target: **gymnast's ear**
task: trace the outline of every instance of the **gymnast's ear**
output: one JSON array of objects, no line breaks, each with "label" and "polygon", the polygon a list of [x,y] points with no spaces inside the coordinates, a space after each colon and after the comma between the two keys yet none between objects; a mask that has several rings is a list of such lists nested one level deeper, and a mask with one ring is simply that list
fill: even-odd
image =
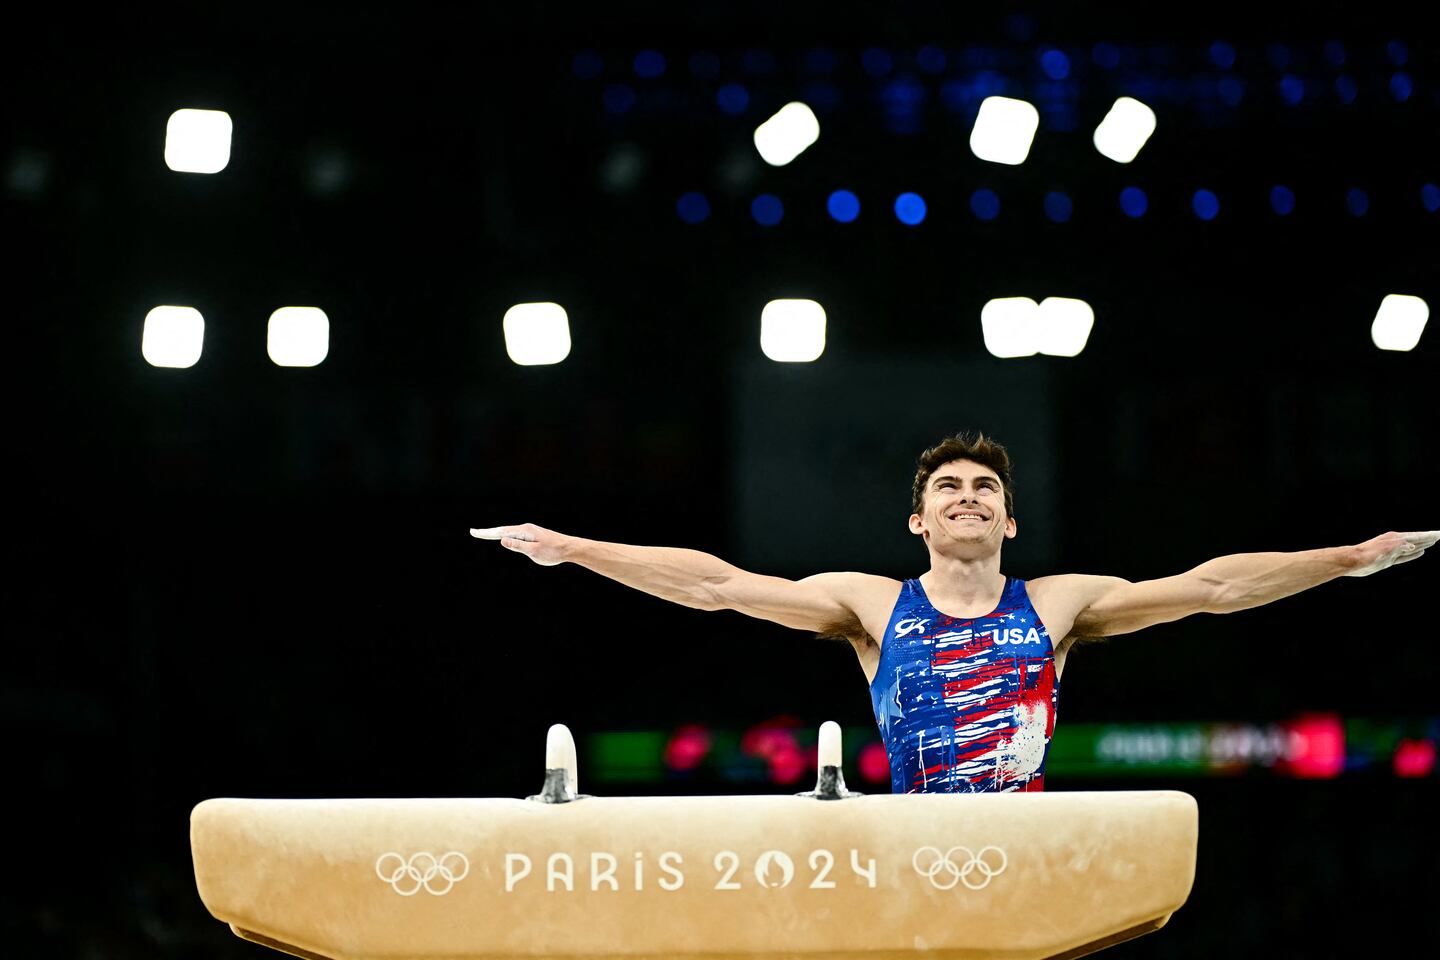
[{"label": "gymnast's ear", "polygon": [[1007,517],[1005,527],[1005,535],[1006,539],[1013,539],[1017,535],[1018,529],[1017,522],[1014,517]]},{"label": "gymnast's ear", "polygon": [[911,514],[907,523],[909,531],[913,534],[920,535],[924,534],[923,519],[917,514]]}]

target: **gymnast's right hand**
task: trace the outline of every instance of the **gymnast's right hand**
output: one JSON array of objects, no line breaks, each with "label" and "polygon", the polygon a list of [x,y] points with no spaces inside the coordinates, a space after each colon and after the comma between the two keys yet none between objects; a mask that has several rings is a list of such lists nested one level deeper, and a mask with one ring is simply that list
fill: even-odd
[{"label": "gymnast's right hand", "polygon": [[478,539],[499,540],[502,546],[510,550],[524,554],[538,564],[548,566],[563,563],[565,549],[571,538],[531,523],[480,529],[472,528],[469,533]]}]

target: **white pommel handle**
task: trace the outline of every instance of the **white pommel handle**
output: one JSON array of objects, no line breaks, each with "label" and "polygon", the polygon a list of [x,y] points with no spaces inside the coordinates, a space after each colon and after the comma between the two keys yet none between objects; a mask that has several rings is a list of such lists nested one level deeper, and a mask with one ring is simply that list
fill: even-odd
[{"label": "white pommel handle", "polygon": [[840,726],[835,721],[826,721],[820,726],[817,756],[817,780],[815,790],[796,795],[825,801],[840,800],[861,795],[846,789],[842,769],[842,735]]},{"label": "white pommel handle", "polygon": [[827,766],[839,767],[842,762],[842,752],[841,727],[834,721],[825,721],[819,729],[819,737],[817,765],[822,769]]},{"label": "white pommel handle", "polygon": [[565,770],[565,787],[568,794],[574,795],[578,789],[578,778],[576,752],[573,736],[564,724],[553,724],[547,732],[545,769],[550,770],[561,769]]}]

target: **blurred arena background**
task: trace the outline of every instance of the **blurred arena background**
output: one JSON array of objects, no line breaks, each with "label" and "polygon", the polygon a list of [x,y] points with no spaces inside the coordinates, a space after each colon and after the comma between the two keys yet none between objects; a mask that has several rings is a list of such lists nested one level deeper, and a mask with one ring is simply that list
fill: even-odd
[{"label": "blurred arena background", "polygon": [[[1167,576],[1224,553],[1344,545],[1387,531],[1437,528],[1436,340],[1412,314],[1440,298],[1440,49],[1432,17],[1358,4],[1238,12],[954,4],[705,4],[371,10],[226,6],[179,16],[140,8],[15,24],[6,37],[1,209],[11,301],[5,394],[11,492],[0,703],[11,760],[11,855],[0,919],[17,956],[260,957],[204,913],[189,872],[188,810],[213,796],[525,796],[540,787],[543,734],[558,721],[577,733],[583,791],[616,794],[799,792],[813,785],[815,728],[833,718],[845,728],[850,786],[884,793],[870,702],[850,648],[737,615],[675,608],[570,566],[544,569],[466,535],[467,528],[528,521],[589,538],[700,548],[757,571],[795,578],[834,568],[916,577],[926,554],[904,529],[915,456],[948,432],[983,428],[1015,453],[1018,537],[1006,550],[1008,572]],[[1200,857],[1192,899],[1160,933],[1112,949],[1110,957],[1347,956],[1392,952],[1426,917],[1437,894],[1437,558],[1225,617],[1200,617],[1077,650],[1066,663],[1049,790],[1184,789],[1200,800]],[[981,324],[990,303],[1082,301],[1092,320],[1071,357],[1004,340],[1030,317]],[[1031,104],[1038,124],[1020,163],[982,159],[976,120],[992,97]],[[1097,151],[1094,131],[1120,97],[1149,107],[1155,129],[1128,163]],[[762,157],[755,131],[790,102],[806,104],[819,135],[783,166]],[[818,303],[824,339],[761,344],[767,303]],[[528,327],[506,313],[523,304],[558,305]],[[285,352],[284,330],[321,332]]]}]

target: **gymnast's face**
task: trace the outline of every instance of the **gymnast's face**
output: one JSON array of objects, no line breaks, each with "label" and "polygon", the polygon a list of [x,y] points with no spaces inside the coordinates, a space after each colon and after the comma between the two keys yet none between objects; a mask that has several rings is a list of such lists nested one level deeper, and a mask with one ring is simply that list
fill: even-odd
[{"label": "gymnast's face", "polygon": [[998,476],[989,468],[969,460],[957,460],[945,464],[935,470],[926,482],[922,514],[912,514],[909,519],[910,532],[922,536],[931,551],[971,559],[998,551],[1004,540],[1016,536],[1016,523],[1005,511],[1004,492]]}]

